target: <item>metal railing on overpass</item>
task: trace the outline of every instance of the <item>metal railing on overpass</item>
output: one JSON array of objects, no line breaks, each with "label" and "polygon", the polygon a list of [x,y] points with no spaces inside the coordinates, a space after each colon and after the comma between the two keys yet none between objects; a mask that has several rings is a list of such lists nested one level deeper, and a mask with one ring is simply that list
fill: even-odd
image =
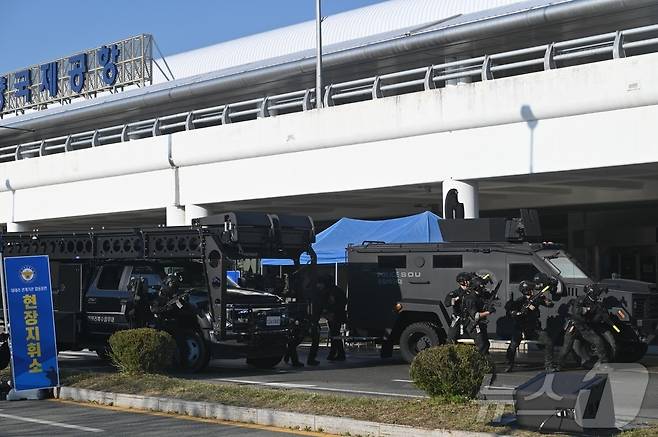
[{"label": "metal railing on overpass", "polygon": [[[444,87],[452,81],[482,81],[610,59],[617,59],[658,50],[658,24],[619,31],[450,62],[328,85],[325,89],[323,99],[326,107]],[[309,110],[315,107],[315,89],[307,89],[298,91],[223,105],[136,122],[22,144],[0,147],[0,162],[5,162],[66,152],[178,132]]]}]

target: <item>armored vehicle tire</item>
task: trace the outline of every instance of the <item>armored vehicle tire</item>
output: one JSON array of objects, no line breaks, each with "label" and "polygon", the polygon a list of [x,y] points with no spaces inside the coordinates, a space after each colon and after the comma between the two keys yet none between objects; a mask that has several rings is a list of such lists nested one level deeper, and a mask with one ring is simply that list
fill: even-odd
[{"label": "armored vehicle tire", "polygon": [[179,370],[194,372],[198,372],[204,369],[209,362],[210,356],[207,344],[201,335],[198,332],[191,330],[176,333],[175,338],[177,346],[177,366]]},{"label": "armored vehicle tire", "polygon": [[400,339],[400,350],[402,357],[406,362],[411,363],[417,354],[423,350],[443,343],[442,337],[439,333],[439,329],[435,324],[427,322],[416,322],[406,327],[401,334]]},{"label": "armored vehicle tire", "polygon": [[642,359],[646,353],[648,348],[648,345],[644,343],[639,343],[632,345],[628,345],[623,349],[623,353],[620,353],[617,359],[620,362],[636,362]]},{"label": "armored vehicle tire", "polygon": [[271,357],[251,358],[246,359],[247,364],[259,369],[270,369],[274,367],[279,364],[283,357],[281,356],[275,356]]}]

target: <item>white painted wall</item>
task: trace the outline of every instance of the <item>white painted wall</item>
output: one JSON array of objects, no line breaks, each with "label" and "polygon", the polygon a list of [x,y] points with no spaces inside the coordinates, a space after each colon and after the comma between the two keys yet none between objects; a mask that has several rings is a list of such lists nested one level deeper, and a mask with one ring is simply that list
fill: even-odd
[{"label": "white painted wall", "polygon": [[[658,65],[658,54],[653,54],[443,89],[197,130],[0,165],[0,222],[44,220],[50,218],[164,208],[174,205],[202,204],[434,182],[450,179],[472,180],[511,175],[658,162],[658,81],[654,80]],[[171,165],[179,166],[177,179]],[[13,209],[10,190],[15,190]]]},{"label": "white painted wall", "polygon": [[[448,179],[470,180],[522,174],[580,169],[633,164],[658,161],[658,122],[658,105],[540,121],[533,133],[526,123],[518,123],[425,135],[333,148],[185,167],[180,168],[180,203],[208,203],[283,196],[438,182]],[[222,185],[239,180],[228,190],[199,189],[215,178]]]},{"label": "white painted wall", "polygon": [[165,207],[174,203],[174,183],[172,170],[161,170],[159,171],[74,182],[19,190],[15,191],[14,208],[14,222],[43,220],[63,217],[145,210]]}]

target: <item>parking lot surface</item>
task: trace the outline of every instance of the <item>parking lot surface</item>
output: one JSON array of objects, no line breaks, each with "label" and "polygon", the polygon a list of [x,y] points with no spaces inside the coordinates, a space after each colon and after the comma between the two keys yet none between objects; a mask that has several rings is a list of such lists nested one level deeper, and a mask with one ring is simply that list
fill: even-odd
[{"label": "parking lot surface", "polygon": [[0,435],[10,437],[57,435],[62,437],[103,435],[112,436],[169,436],[173,435],[198,436],[227,436],[282,437],[303,435],[310,436],[321,436],[321,433],[301,432],[244,424],[224,423],[217,421],[152,413],[129,411],[117,408],[100,407],[54,400],[32,401],[0,402],[0,418],[1,426]]}]

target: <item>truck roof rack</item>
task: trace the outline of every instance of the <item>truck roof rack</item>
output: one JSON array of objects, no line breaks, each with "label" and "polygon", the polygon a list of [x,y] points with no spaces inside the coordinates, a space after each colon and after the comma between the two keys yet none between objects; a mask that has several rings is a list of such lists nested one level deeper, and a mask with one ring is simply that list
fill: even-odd
[{"label": "truck roof rack", "polygon": [[230,256],[241,257],[296,258],[302,253],[311,250],[311,244],[315,242],[314,224],[310,217],[259,213],[229,212],[193,220],[192,226],[103,230],[90,230],[75,232],[32,232],[0,234],[0,249],[5,257],[40,255],[47,255],[53,260],[157,259],[170,258],[194,259],[203,257],[205,237],[212,236],[221,246],[224,253]]}]

